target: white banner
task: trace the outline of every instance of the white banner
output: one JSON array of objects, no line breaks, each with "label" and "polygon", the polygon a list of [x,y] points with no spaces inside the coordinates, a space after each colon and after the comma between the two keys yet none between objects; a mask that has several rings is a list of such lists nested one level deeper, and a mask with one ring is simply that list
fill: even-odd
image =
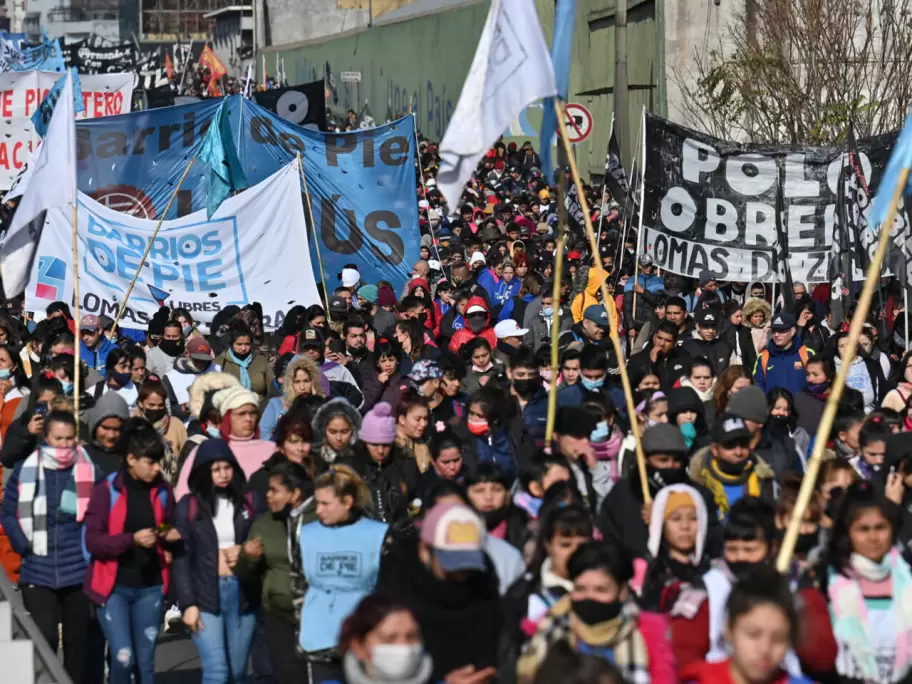
[{"label": "white banner", "polygon": [[[122,322],[123,327],[144,329],[160,305],[187,308],[198,322],[210,323],[217,312],[229,305],[262,304],[266,328],[277,328],[284,319],[284,313],[293,306],[320,303],[309,256],[308,229],[304,216],[297,163],[293,162],[259,184],[225,201],[209,221],[204,210],[162,224],[131,295]],[[158,221],[137,218],[114,211],[79,193],[78,226],[81,312],[115,317]],[[71,210],[53,209],[48,214],[25,292],[27,310],[42,311],[54,300],[73,301]]]},{"label": "white banner", "polygon": [[[61,76],[58,72],[21,72],[0,73],[0,191],[8,190],[18,174],[29,159],[31,146],[39,141],[33,134],[31,117],[47,93]],[[80,75],[85,110],[76,115],[77,119],[95,118],[131,112],[132,95],[136,79],[135,73]]]}]

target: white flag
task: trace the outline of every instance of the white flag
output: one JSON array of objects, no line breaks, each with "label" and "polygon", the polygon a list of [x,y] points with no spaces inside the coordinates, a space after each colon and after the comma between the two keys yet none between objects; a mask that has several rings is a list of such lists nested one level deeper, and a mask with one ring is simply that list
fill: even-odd
[{"label": "white flag", "polygon": [[76,138],[72,75],[69,71],[63,90],[53,112],[44,141],[29,161],[29,166],[33,169],[9,228],[0,245],[0,272],[5,297],[10,298],[23,292],[26,286],[34,254],[40,238],[46,211],[50,209],[74,205],[76,201]]},{"label": "white flag", "polygon": [[546,45],[533,0],[493,0],[471,67],[452,118],[440,146],[439,153],[441,160],[437,178],[437,186],[447,200],[450,210],[455,211],[464,187],[481,158],[528,105],[540,99],[556,95],[555,77],[549,52]]}]

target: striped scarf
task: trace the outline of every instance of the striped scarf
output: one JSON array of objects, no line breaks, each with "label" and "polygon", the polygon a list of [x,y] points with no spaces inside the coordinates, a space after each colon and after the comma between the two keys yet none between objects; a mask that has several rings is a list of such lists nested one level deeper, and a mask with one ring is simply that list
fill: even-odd
[{"label": "striped scarf", "polygon": [[20,471],[18,491],[18,521],[23,532],[30,544],[32,553],[38,556],[48,556],[48,508],[44,470],[71,470],[71,475],[58,503],[60,513],[74,515],[79,523],[83,520],[96,479],[96,468],[83,447],[65,448],[42,446],[26,459]]}]

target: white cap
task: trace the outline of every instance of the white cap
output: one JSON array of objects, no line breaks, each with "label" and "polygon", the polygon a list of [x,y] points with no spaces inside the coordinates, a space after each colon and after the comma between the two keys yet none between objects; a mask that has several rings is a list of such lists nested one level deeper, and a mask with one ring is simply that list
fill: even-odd
[{"label": "white cap", "polygon": [[481,252],[474,252],[469,262],[471,266],[476,263],[486,263],[486,260],[484,256]]},{"label": "white cap", "polygon": [[507,319],[496,324],[494,330],[496,338],[501,339],[512,337],[522,337],[530,331],[528,329],[520,328],[517,322],[512,319]]},{"label": "white cap", "polygon": [[342,284],[346,287],[352,287],[360,281],[360,273],[356,269],[348,268],[343,268],[341,275]]},{"label": "white cap", "polygon": [[466,315],[477,313],[483,313],[487,314],[488,312],[483,306],[477,305],[471,305],[466,311]]}]

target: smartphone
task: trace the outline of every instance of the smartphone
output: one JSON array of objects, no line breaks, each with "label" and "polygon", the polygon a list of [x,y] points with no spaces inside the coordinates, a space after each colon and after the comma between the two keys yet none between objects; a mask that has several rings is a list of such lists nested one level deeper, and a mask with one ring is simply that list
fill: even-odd
[{"label": "smartphone", "polygon": [[166,536],[174,526],[168,523],[162,523],[157,525],[155,529],[156,533],[160,536]]},{"label": "smartphone", "polygon": [[35,414],[42,417],[46,416],[48,412],[48,406],[46,402],[42,401],[36,404],[35,409]]},{"label": "smartphone", "polygon": [[343,340],[334,338],[329,341],[327,345],[330,352],[335,353],[341,355],[345,355],[346,351],[345,344]]}]

